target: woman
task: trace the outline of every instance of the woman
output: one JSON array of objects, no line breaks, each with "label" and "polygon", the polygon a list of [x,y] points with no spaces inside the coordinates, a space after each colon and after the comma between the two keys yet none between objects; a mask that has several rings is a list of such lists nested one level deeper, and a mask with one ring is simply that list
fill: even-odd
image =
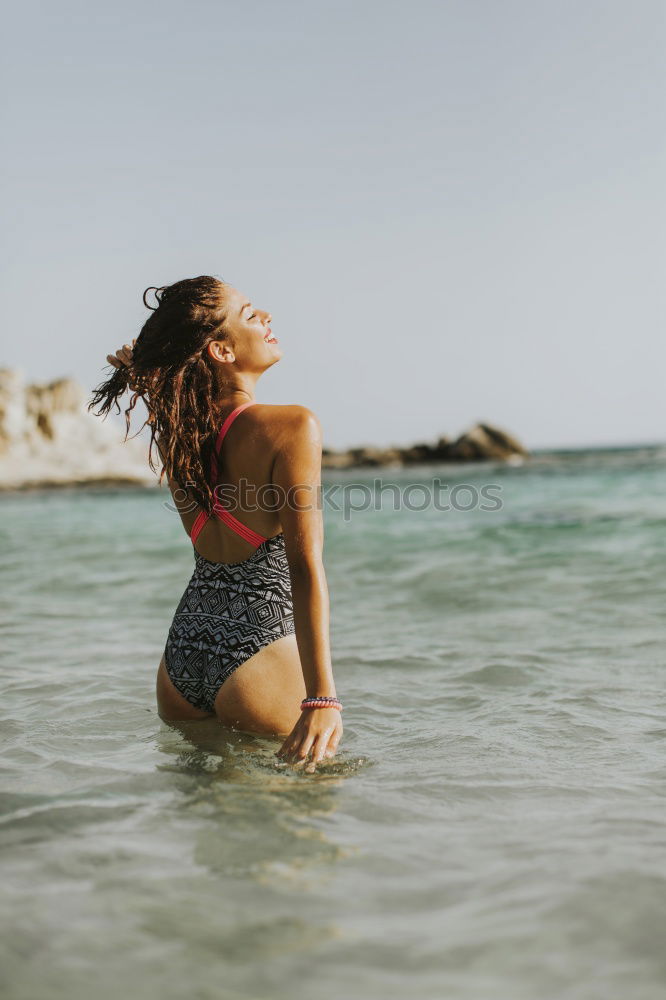
[{"label": "woman", "polygon": [[[94,391],[89,407],[104,417],[128,388],[133,392],[125,413],[128,432],[131,413],[140,397],[146,403],[151,434],[148,462],[153,470],[152,445],[157,445],[174,503],[194,547],[195,569],[175,613],[157,674],[156,690],[159,716],[167,722],[216,717],[225,724],[248,731],[287,736],[276,754],[284,760],[315,763],[335,754],[342,733],[341,708],[334,685],[329,642],[329,597],[323,562],[323,522],[320,502],[322,437],[319,419],[306,406],[258,404],[254,399],[257,379],[283,356],[270,327],[271,316],[226,282],[206,275],[144,292],[144,304],[153,310],[136,340],[106,358],[116,371]],[[157,306],[149,307],[145,294],[154,291]]]}]

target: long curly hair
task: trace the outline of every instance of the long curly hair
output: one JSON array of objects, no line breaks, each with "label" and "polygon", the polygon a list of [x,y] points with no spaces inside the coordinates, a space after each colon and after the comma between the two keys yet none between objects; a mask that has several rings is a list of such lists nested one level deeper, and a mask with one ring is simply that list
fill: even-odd
[{"label": "long curly hair", "polygon": [[[125,413],[127,441],[132,413],[139,398],[144,401],[149,414],[137,434],[149,423],[151,431],[148,459],[151,470],[158,472],[152,457],[153,445],[158,437],[163,459],[159,480],[161,485],[165,471],[183,487],[189,488],[197,503],[210,513],[216,500],[206,475],[216,434],[218,429],[219,394],[211,361],[205,349],[212,340],[225,338],[234,347],[233,339],[225,329],[225,282],[212,276],[199,276],[157,288],[152,286],[143,293],[144,306],[153,310],[141,330],[132,351],[132,363],[115,369],[110,377],[94,390],[87,409],[105,418],[113,405],[121,412],[118,401],[128,389],[132,393]],[[157,306],[149,306],[145,296],[153,291]]]}]

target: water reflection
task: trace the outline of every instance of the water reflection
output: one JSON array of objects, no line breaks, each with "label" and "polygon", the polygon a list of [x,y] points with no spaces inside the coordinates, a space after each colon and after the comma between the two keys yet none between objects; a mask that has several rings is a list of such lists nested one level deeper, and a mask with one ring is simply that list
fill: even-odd
[{"label": "water reflection", "polygon": [[356,848],[337,844],[330,835],[346,781],[367,761],[346,759],[339,751],[334,759],[320,762],[313,774],[274,757],[281,743],[279,739],[230,729],[213,719],[196,722],[162,722],[156,748],[168,758],[157,766],[159,771],[173,773],[177,794],[173,801],[173,822],[184,826],[184,834],[190,837],[189,852],[194,861],[216,875],[247,876],[262,884],[305,888],[305,884],[327,882],[334,874],[331,864],[356,852]]}]

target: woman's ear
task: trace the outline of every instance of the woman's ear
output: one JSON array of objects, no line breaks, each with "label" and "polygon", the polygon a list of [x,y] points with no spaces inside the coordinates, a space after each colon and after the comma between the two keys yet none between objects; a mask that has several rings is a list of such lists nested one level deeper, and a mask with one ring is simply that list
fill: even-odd
[{"label": "woman's ear", "polygon": [[216,361],[229,364],[235,362],[235,356],[232,350],[224,341],[212,341],[207,345],[206,350],[210,358]]}]

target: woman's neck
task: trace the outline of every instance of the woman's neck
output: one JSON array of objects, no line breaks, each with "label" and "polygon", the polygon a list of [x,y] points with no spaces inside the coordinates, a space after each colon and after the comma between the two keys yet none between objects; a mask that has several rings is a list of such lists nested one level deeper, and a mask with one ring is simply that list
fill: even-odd
[{"label": "woman's neck", "polygon": [[255,402],[255,390],[256,380],[248,376],[232,384],[219,384],[217,388],[216,399],[216,403],[221,410],[226,409],[233,404],[240,405],[245,402]]},{"label": "woman's neck", "polygon": [[218,397],[216,401],[217,409],[221,412],[228,411],[234,409],[238,406],[250,402],[256,402],[253,393],[241,390],[234,390]]}]

